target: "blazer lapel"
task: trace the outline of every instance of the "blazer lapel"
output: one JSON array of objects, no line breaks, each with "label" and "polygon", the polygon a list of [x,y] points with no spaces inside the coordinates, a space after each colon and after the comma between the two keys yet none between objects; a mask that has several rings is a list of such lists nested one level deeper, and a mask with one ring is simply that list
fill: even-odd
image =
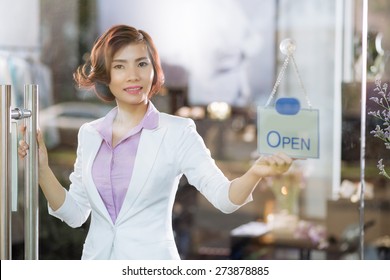
[{"label": "blazer lapel", "polygon": [[154,130],[150,130],[144,129],[142,132],[138,148],[131,180],[129,187],[127,191],[126,196],[121,209],[117,218],[116,223],[120,222],[120,220],[124,218],[126,214],[132,207],[139,196],[150,173],[153,166],[160,147],[166,131],[166,128],[160,127]]}]

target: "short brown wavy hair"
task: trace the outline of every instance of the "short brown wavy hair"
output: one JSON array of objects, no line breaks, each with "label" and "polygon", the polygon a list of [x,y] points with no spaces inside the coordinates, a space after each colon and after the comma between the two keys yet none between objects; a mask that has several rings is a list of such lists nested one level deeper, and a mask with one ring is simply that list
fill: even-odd
[{"label": "short brown wavy hair", "polygon": [[110,69],[113,57],[117,51],[130,44],[144,43],[147,47],[148,52],[154,69],[154,75],[151,90],[148,96],[149,100],[154,95],[158,93],[164,83],[164,76],[158,52],[152,39],[149,34],[142,30],[138,30],[133,27],[125,25],[115,25],[109,29],[97,39],[92,49],[90,57],[84,64],[79,66],[73,75],[74,80],[80,88],[93,89],[97,96],[101,99],[108,102],[115,100],[115,97],[110,90],[108,86],[111,80],[110,73]]}]

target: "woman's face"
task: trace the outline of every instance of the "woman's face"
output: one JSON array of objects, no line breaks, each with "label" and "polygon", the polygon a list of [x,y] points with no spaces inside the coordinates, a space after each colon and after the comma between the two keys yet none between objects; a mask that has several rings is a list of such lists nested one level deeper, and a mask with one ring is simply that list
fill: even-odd
[{"label": "woman's face", "polygon": [[114,54],[110,69],[111,80],[109,84],[109,88],[115,97],[118,104],[129,105],[133,105],[146,104],[148,100],[148,95],[151,89],[154,75],[154,72],[152,63],[148,53],[147,46],[141,42],[137,44],[129,44],[118,51]]}]

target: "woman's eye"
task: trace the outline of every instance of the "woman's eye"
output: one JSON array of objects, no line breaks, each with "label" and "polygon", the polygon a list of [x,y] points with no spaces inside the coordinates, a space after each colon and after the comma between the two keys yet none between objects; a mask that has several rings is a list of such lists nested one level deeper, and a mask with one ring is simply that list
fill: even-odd
[{"label": "woman's eye", "polygon": [[112,68],[117,69],[122,69],[125,67],[122,65],[114,65],[114,67]]},{"label": "woman's eye", "polygon": [[145,66],[149,65],[149,63],[144,61],[142,62],[140,62],[139,65],[141,67],[147,67]]}]

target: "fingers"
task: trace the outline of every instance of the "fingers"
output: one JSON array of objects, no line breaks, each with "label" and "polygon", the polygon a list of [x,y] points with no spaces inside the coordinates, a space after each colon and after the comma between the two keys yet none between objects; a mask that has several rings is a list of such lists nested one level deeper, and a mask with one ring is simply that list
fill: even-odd
[{"label": "fingers", "polygon": [[19,128],[20,132],[24,137],[26,130],[26,126],[24,125],[20,125]]},{"label": "fingers", "polygon": [[[27,154],[28,148],[29,150],[29,146],[23,139],[19,141],[18,152],[18,154],[20,158],[24,158]],[[22,138],[24,138],[26,131],[26,126],[22,124],[22,125],[19,126],[19,130],[22,136]]]},{"label": "fingers", "polygon": [[275,157],[278,162],[278,163],[290,165],[291,163],[292,165],[293,159],[284,153],[280,152],[275,155]]},{"label": "fingers", "polygon": [[[18,152],[19,157],[23,158],[26,156],[29,149],[29,146],[24,139],[23,139],[19,141]],[[45,148],[44,139],[42,132],[38,129],[36,138],[38,147]],[[20,128],[21,134],[22,132],[24,136],[26,131],[26,126],[21,126]]]},{"label": "fingers", "polygon": [[20,140],[19,143],[18,150],[18,154],[20,158],[24,158],[27,154],[28,148],[29,150],[29,146],[24,140]]},{"label": "fingers", "polygon": [[289,165],[292,163],[293,159],[283,153],[277,153],[277,154],[266,156],[262,156],[258,161],[261,165],[261,163],[273,166],[280,166]]},{"label": "fingers", "polygon": [[262,172],[264,172],[263,176],[268,176],[279,175],[285,173],[290,167],[293,161],[293,159],[283,153],[277,153],[277,154],[265,156],[260,157],[257,163],[258,166],[262,166]]}]

